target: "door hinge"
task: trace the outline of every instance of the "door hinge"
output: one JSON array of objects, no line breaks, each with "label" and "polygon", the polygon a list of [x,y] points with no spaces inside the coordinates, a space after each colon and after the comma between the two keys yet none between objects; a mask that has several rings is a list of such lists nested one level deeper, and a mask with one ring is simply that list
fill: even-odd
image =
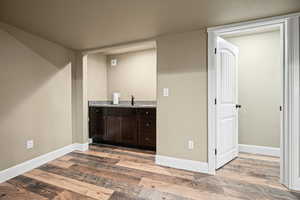
[{"label": "door hinge", "polygon": [[217,105],[217,99],[215,97],[214,102],[214,104]]},{"label": "door hinge", "polygon": [[215,149],[215,155],[217,155],[217,149]]},{"label": "door hinge", "polygon": [[217,54],[217,48],[215,48],[214,51],[215,54]]},{"label": "door hinge", "polygon": [[279,108],[280,112],[281,111],[283,110],[281,105]]}]

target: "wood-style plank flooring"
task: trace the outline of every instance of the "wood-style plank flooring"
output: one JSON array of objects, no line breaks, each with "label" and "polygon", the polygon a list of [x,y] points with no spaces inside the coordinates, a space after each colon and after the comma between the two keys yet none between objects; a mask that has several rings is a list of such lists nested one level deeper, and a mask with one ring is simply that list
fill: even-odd
[{"label": "wood-style plank flooring", "polygon": [[0,200],[37,200],[47,199],[60,200],[135,200],[141,199],[168,200],[186,200],[190,199],[199,200],[278,200],[293,200],[300,199],[300,194],[291,192],[287,190],[279,184],[279,162],[278,158],[268,157],[249,154],[242,154],[236,159],[228,164],[218,171],[216,176],[213,176],[165,167],[155,165],[154,160],[155,157],[154,152],[125,148],[101,145],[91,145],[89,151],[85,152],[73,152],[58,159],[22,175],[0,184]]}]

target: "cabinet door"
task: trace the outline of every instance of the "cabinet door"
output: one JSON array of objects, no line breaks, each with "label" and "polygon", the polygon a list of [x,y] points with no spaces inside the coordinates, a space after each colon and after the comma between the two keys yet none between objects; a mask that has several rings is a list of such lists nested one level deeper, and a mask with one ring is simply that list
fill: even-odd
[{"label": "cabinet door", "polygon": [[96,117],[95,113],[96,114],[93,108],[91,106],[89,109],[89,138],[94,138],[96,134],[97,130],[95,129],[97,129],[95,121],[96,121]]},{"label": "cabinet door", "polygon": [[113,142],[117,143],[121,142],[121,117],[117,116],[107,116],[106,119],[106,131],[103,139],[105,140],[103,141]]},{"label": "cabinet door", "polygon": [[137,145],[137,119],[135,115],[131,115],[133,116],[124,116],[122,117],[121,130],[121,141],[123,144],[132,145]]},{"label": "cabinet door", "polygon": [[105,132],[105,119],[103,115],[103,110],[102,108],[94,107],[90,107],[89,112],[89,138],[92,138],[96,140],[101,140]]},{"label": "cabinet door", "polygon": [[96,138],[102,141],[104,136],[106,132],[106,117],[104,116],[100,116],[98,120],[97,121],[97,133]]}]

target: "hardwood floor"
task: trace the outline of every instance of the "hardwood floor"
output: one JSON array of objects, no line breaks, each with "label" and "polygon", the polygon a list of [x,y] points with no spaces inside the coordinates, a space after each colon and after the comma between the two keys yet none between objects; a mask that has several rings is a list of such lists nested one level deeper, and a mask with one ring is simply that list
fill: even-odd
[{"label": "hardwood floor", "polygon": [[63,200],[93,200],[97,199],[110,200],[136,200],[140,199],[169,200],[184,200],[193,199],[198,200],[202,199],[207,200],[236,200],[240,199],[245,200],[292,200],[300,199],[300,194],[291,192],[287,190],[279,184],[279,161],[277,158],[247,154],[240,154],[239,158],[231,162],[218,171],[216,176],[212,176],[203,174],[163,167],[154,164],[154,160],[155,156],[153,152],[140,150],[100,145],[91,145],[89,151],[85,152],[73,152],[67,155],[4,183],[0,184],[0,200],[40,200],[44,199]]}]

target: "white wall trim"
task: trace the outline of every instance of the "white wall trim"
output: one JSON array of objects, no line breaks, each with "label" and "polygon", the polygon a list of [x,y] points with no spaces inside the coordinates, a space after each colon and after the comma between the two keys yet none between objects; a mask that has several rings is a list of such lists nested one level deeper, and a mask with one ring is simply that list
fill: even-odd
[{"label": "white wall trim", "polygon": [[216,80],[216,63],[215,57],[212,53],[217,45],[216,43],[217,43],[215,39],[217,37],[215,33],[213,32],[208,32],[208,166],[210,174],[216,174],[216,157],[215,153],[216,145],[216,132],[217,124],[215,119],[217,118],[217,113],[215,103],[216,94],[216,89],[217,85],[215,80]]},{"label": "white wall trim", "polygon": [[278,148],[262,146],[251,145],[239,144],[239,152],[249,153],[263,155],[278,157],[280,157],[280,148]]},{"label": "white wall trim", "polygon": [[210,32],[217,32],[219,33],[226,29],[226,33],[228,31],[235,31],[240,29],[249,28],[253,28],[259,26],[270,25],[274,24],[281,23],[285,20],[289,18],[298,17],[300,16],[300,12],[295,12],[297,13],[294,13],[286,15],[282,15],[271,17],[253,20],[248,21],[244,22],[235,23],[224,25],[211,27],[207,28],[207,31]]},{"label": "white wall trim", "polygon": [[166,156],[156,155],[155,163],[158,165],[175,168],[180,169],[182,169],[195,172],[205,173],[209,174],[208,165],[208,163],[203,162],[177,158],[171,157]]},{"label": "white wall trim", "polygon": [[83,151],[87,151],[89,147],[89,143],[79,144],[81,143],[77,143],[73,144],[74,146],[74,150]]},{"label": "white wall trim", "polygon": [[33,159],[26,161],[22,163],[9,168],[2,171],[0,171],[0,183],[2,183],[8,180],[17,176],[25,173],[46,163],[56,159],[75,150],[84,151],[88,149],[88,144],[81,144],[75,143],[56,150],[37,157]]},{"label": "white wall trim", "polygon": [[299,113],[299,93],[299,73],[300,75],[299,66],[300,62],[299,61],[299,16],[287,19],[286,29],[287,34],[286,49],[287,75],[288,79],[287,84],[288,87],[286,92],[287,100],[287,108],[286,106],[287,113],[286,118],[288,119],[288,123],[286,123],[287,131],[288,133],[286,138],[286,149],[288,168],[289,177],[288,180],[288,187],[294,190],[300,190],[300,148],[299,125],[300,118]]}]

